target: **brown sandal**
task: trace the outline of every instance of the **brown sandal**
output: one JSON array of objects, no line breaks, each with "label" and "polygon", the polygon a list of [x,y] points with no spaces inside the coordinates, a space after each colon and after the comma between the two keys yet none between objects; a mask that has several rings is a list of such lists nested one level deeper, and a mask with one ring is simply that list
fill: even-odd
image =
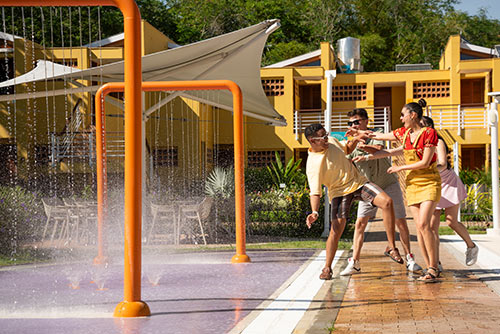
[{"label": "brown sandal", "polygon": [[[433,267],[429,267],[423,275],[418,278],[417,277],[417,281],[425,283],[434,283],[437,281],[437,277],[439,276],[439,270]],[[432,273],[431,274],[431,269],[434,272]]]},{"label": "brown sandal", "polygon": [[332,278],[332,269],[327,267],[323,269],[321,274],[320,274],[319,278],[323,280],[331,280]]},{"label": "brown sandal", "polygon": [[404,262],[399,252],[398,248],[394,248],[392,249],[388,247],[387,247],[384,253],[385,255],[389,257],[394,261],[400,264],[403,264]]}]

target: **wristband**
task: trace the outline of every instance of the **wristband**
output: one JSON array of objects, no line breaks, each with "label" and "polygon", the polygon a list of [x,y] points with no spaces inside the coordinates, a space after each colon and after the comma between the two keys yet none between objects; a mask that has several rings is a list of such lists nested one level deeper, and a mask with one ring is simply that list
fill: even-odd
[{"label": "wristband", "polygon": [[319,216],[319,212],[317,211],[312,211],[311,215],[312,214],[317,214],[315,215]]}]

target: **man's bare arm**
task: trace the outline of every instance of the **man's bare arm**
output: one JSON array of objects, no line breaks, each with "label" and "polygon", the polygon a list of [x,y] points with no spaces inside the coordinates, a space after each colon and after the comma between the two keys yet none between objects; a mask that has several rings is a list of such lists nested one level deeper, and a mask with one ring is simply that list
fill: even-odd
[{"label": "man's bare arm", "polygon": [[318,213],[320,204],[320,195],[310,195],[310,201],[312,212],[312,213],[308,215],[306,219],[306,223],[308,228],[311,228],[312,223],[313,223],[318,219],[319,215]]}]

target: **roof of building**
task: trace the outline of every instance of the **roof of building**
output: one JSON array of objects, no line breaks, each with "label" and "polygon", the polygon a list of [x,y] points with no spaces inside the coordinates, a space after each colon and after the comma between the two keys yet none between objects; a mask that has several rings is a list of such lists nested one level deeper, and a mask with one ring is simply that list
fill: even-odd
[{"label": "roof of building", "polygon": [[313,60],[321,55],[321,50],[319,49],[314,51],[298,56],[273,64],[263,67],[266,68],[280,68],[289,66],[293,66],[298,63],[302,63],[307,60],[309,59]]}]

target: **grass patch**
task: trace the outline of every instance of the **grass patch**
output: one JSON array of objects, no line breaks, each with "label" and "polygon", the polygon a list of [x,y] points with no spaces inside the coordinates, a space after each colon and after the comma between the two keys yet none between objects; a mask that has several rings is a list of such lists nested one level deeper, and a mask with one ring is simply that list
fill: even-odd
[{"label": "grass patch", "polygon": [[25,249],[11,255],[0,254],[0,266],[8,266],[28,264],[44,262],[50,262],[51,256],[44,252],[40,252],[39,250],[35,249]]},{"label": "grass patch", "polygon": [[[285,241],[275,242],[253,243],[246,243],[246,250],[272,249],[325,249],[325,240],[301,240]],[[230,245],[216,245],[200,246],[195,248],[191,248],[190,251],[202,251],[225,250],[234,250],[236,245],[232,244]],[[352,246],[352,241],[344,240],[339,241],[338,250],[349,250]]]},{"label": "grass patch", "polygon": [[[473,226],[468,228],[467,229],[470,235],[471,234],[486,234],[486,230],[485,228]],[[453,235],[456,233],[450,227],[446,226],[442,226],[440,227],[439,228],[439,235]]]},{"label": "grass patch", "polygon": [[[276,242],[257,244],[247,244],[247,249],[292,249],[296,248],[299,249],[303,248],[308,249],[325,249],[325,241],[321,240],[305,240],[303,241],[290,241]],[[340,241],[338,248],[340,250],[350,249],[352,245],[352,242],[346,241]]]}]

